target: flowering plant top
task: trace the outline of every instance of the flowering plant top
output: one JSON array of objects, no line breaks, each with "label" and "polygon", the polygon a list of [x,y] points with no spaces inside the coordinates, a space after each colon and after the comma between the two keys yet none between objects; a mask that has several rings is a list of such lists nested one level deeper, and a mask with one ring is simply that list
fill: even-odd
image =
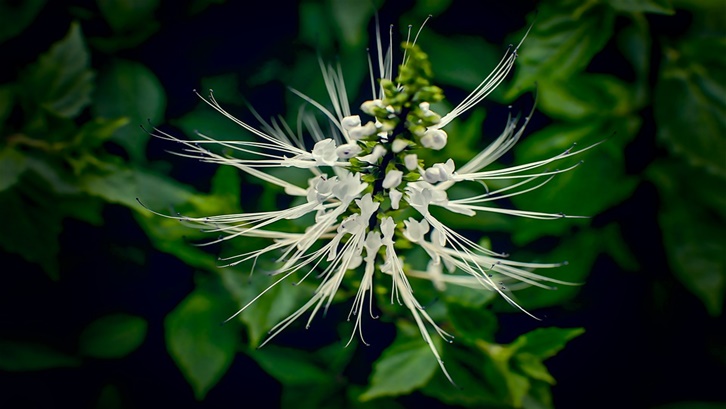
[{"label": "flowering plant top", "polygon": [[[301,120],[314,144],[307,149],[302,133],[295,133],[283,122],[261,120],[260,130],[232,116],[219,105],[211,92],[204,102],[261,140],[256,142],[218,141],[199,133],[197,140],[183,140],[155,128],[155,136],[184,145],[180,155],[233,167],[281,188],[289,195],[302,198],[301,203],[281,210],[182,219],[221,235],[214,243],[239,237],[269,238],[273,243],[260,249],[224,259],[230,266],[267,255],[274,256],[281,265],[271,274],[280,277],[232,316],[230,320],[274,287],[296,273],[303,275],[297,281],[309,280],[314,271],[320,283],[311,299],[272,329],[265,343],[311,309],[308,325],[320,309],[328,309],[344,279],[354,276],[360,281],[349,315],[355,325],[351,341],[357,332],[364,343],[362,323],[365,308],[373,319],[374,280],[390,280],[390,301],[406,307],[447,377],[451,380],[427,329],[427,325],[447,341],[453,337],[440,328],[416,299],[408,279],[428,279],[440,291],[450,284],[495,292],[526,313],[512,298],[511,291],[527,285],[553,289],[552,285],[570,283],[534,273],[533,269],[547,269],[562,265],[520,262],[483,247],[450,228],[429,211],[434,206],[475,218],[478,212],[492,212],[537,219],[558,219],[566,215],[500,208],[488,203],[540,188],[557,174],[574,169],[546,170],[549,164],[579,153],[567,150],[551,158],[495,170],[484,169],[514,146],[530,119],[526,117],[521,127],[519,117],[509,117],[500,136],[465,164],[457,165],[451,158],[442,163],[426,163],[417,155],[423,150],[440,150],[457,138],[446,133],[446,126],[486,97],[503,81],[515,63],[518,47],[510,47],[493,71],[456,108],[441,116],[431,106],[444,98],[442,90],[431,83],[432,71],[428,57],[415,42],[404,42],[402,61],[394,78],[392,46],[384,54],[378,33],[377,68],[369,57],[372,98],[361,105],[359,114],[351,112],[341,69],[319,62],[331,105],[327,107],[295,89],[291,90],[322,113],[332,124],[330,133],[324,133],[312,114],[303,114]],[[420,246],[430,258],[425,272],[414,269],[398,254],[405,242]],[[276,167],[298,168],[311,174],[307,186],[299,186],[264,171]],[[315,222],[302,233],[277,230],[278,221],[301,218],[313,213]],[[469,197],[451,200],[446,191],[457,183],[476,182],[482,192]],[[205,148],[208,144],[220,145],[239,153],[239,157],[222,156]],[[505,180],[511,183],[493,192],[486,189],[486,181]]]}]

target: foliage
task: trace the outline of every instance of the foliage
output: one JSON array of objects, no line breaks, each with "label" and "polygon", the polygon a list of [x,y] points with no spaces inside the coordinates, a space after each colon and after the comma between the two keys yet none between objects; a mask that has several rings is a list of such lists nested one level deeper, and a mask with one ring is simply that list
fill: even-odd
[{"label": "foliage", "polygon": [[[512,329],[512,308],[500,299],[453,287],[440,293],[425,283],[413,282],[417,296],[430,302],[429,314],[457,337],[454,343],[439,346],[458,388],[449,384],[408,320],[383,292],[377,298],[382,320],[368,324],[397,332],[368,349],[353,343],[345,349],[337,338],[318,343],[313,329],[257,349],[272,326],[300,306],[316,288],[310,284],[274,287],[236,319],[219,325],[273,282],[264,274],[271,260],[248,263],[221,268],[218,258],[259,248],[255,240],[233,241],[210,250],[193,245],[210,237],[183,225],[184,217],[271,209],[278,205],[279,192],[231,171],[189,161],[168,165],[173,159],[142,128],[169,122],[187,133],[204,129],[213,137],[250,138],[201,103],[166,111],[172,104],[172,70],[154,69],[137,49],[160,38],[180,15],[186,24],[226,8],[222,1],[190,0],[172,14],[170,2],[101,0],[70,5],[41,1],[9,2],[0,6],[0,51],[21,54],[25,41],[35,44],[27,57],[0,71],[0,203],[5,219],[0,225],[0,254],[6,263],[2,297],[5,310],[27,309],[0,331],[0,373],[20,377],[36,373],[55,379],[126,361],[143,368],[142,356],[167,354],[177,368],[179,399],[214,400],[215,390],[234,382],[234,395],[248,386],[231,379],[250,368],[282,392],[266,403],[286,407],[404,407],[410,401],[465,407],[551,408],[557,403],[556,374],[547,365],[568,342],[585,357],[602,351],[581,352],[591,333],[586,320],[530,322],[530,333]],[[554,178],[546,188],[513,198],[513,207],[593,216],[538,223],[489,215],[473,223],[466,216],[452,215],[447,224],[506,249],[510,241],[533,261],[570,262],[555,273],[558,279],[586,284],[591,270],[603,275],[602,260],[637,281],[658,277],[649,288],[665,304],[690,294],[701,303],[705,323],[722,319],[726,281],[726,87],[726,31],[720,2],[650,0],[545,1],[510,28],[509,40],[516,45],[530,28],[512,79],[491,97],[528,113],[533,92],[538,101],[532,130],[505,160],[521,163],[554,155],[575,143],[585,146],[606,140],[586,153],[578,170]],[[225,53],[258,53],[261,65],[237,73],[224,63],[197,79],[232,110],[246,105],[239,89],[277,92],[265,84],[274,78],[320,100],[324,92],[316,55],[340,55],[349,93],[367,85],[366,47],[374,9],[369,2],[301,1],[294,54],[269,54],[244,40]],[[504,52],[500,44],[443,24],[459,5],[422,1],[393,21],[384,20],[389,4],[380,4],[381,23],[420,24],[430,12],[436,14],[417,42],[431,56],[434,83],[455,95],[476,86]],[[625,222],[612,215],[627,207],[636,193],[651,186],[658,190],[658,205],[648,209],[658,224],[647,238],[666,255],[655,273],[643,243],[634,243]],[[476,152],[494,137],[485,123],[504,120],[494,104],[484,104],[448,133],[464,141],[462,152],[442,152],[456,160]],[[68,235],[75,225],[94,232],[111,231],[117,214],[140,242],[129,244],[120,237],[88,258],[104,262],[87,266],[70,249],[85,239]],[[517,301],[532,311],[574,311],[587,304],[576,286],[557,290],[527,289],[517,293]],[[99,404],[138,407],[139,396],[123,396],[125,377],[106,374],[83,389]],[[164,281],[162,295],[130,291],[124,283],[141,274]],[[665,407],[716,406],[695,395],[682,395],[668,403],[657,397],[644,398],[647,404]],[[662,28],[686,13],[693,22],[676,35]],[[93,292],[97,305],[70,307],[77,292]],[[43,31],[52,13],[62,13],[63,29]],[[79,314],[64,327],[53,306]],[[723,346],[711,345],[719,370],[724,372]],[[123,301],[104,303],[105,291],[123,291]],[[93,282],[78,283],[77,269],[92,271]],[[127,300],[137,298],[165,307],[141,307]],[[300,101],[287,94],[288,112],[295,112]],[[170,168],[186,167],[180,182]],[[250,99],[265,117],[265,103]],[[340,331],[346,341],[351,326],[343,324]],[[292,180],[296,176],[281,171],[278,177]],[[154,215],[148,209],[171,215],[168,219]],[[43,43],[29,42],[40,31]],[[164,256],[163,268],[151,261]]]}]

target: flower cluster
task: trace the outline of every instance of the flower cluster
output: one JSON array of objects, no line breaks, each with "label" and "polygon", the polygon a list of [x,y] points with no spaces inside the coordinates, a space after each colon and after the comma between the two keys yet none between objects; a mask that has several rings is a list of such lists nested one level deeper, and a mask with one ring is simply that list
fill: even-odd
[{"label": "flower cluster", "polygon": [[[473,217],[479,212],[493,212],[537,219],[557,219],[566,215],[507,209],[489,203],[537,189],[559,173],[573,169],[547,170],[547,165],[577,153],[568,149],[557,156],[530,163],[494,170],[483,170],[510,149],[522,135],[529,118],[519,127],[519,118],[509,117],[501,135],[467,163],[458,165],[451,159],[441,163],[427,163],[418,156],[425,150],[440,150],[457,138],[446,133],[446,126],[482,100],[507,76],[517,57],[517,47],[510,47],[496,67],[469,96],[444,116],[434,111],[431,105],[443,99],[442,90],[431,84],[432,72],[428,57],[414,42],[405,42],[402,62],[395,77],[391,47],[384,53],[378,36],[377,71],[370,62],[372,99],[363,103],[356,115],[350,111],[341,69],[320,63],[331,109],[296,90],[291,90],[329,119],[331,132],[324,133],[312,114],[300,118],[314,146],[307,150],[303,134],[293,132],[283,121],[261,122],[260,130],[232,116],[219,105],[211,92],[205,102],[260,140],[255,142],[219,141],[200,134],[198,140],[182,140],[156,129],[155,136],[185,145],[181,155],[230,166],[283,189],[289,195],[299,198],[294,206],[281,210],[183,219],[222,235],[216,242],[239,237],[270,238],[271,245],[225,259],[229,266],[272,254],[281,265],[272,274],[280,278],[238,311],[237,315],[265,293],[297,272],[306,280],[314,272],[320,283],[311,299],[272,329],[270,339],[310,310],[308,325],[319,310],[328,308],[345,277],[354,276],[360,280],[349,317],[354,317],[353,337],[357,332],[363,342],[362,322],[365,306],[373,317],[374,277],[390,277],[390,301],[406,307],[445,373],[447,372],[429,335],[428,325],[445,340],[452,337],[437,325],[415,297],[409,279],[429,279],[438,290],[452,284],[497,292],[515,307],[510,290],[531,285],[547,288],[562,281],[533,273],[533,269],[552,268],[561,265],[519,262],[483,247],[450,228],[430,211],[435,207]],[[408,266],[398,254],[404,241],[422,247],[430,259],[424,272]],[[265,168],[297,168],[310,174],[307,186],[299,186],[266,172]],[[278,222],[313,214],[315,222],[303,232],[278,231]],[[482,191],[471,197],[450,199],[446,191],[456,184],[471,182]],[[205,149],[207,144],[220,145],[238,153],[238,157],[225,156]],[[499,190],[489,191],[485,182],[495,180],[511,181]]]}]

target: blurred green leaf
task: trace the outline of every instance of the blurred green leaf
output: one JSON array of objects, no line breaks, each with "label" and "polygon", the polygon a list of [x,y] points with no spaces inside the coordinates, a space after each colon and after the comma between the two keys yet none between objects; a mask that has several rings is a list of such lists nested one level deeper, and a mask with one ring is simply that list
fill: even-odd
[{"label": "blurred green leaf", "polygon": [[46,345],[28,342],[19,342],[7,340],[0,340],[0,369],[7,371],[32,371],[59,368],[74,367],[78,366],[82,363],[79,358],[62,353]]},{"label": "blurred green leaf", "polygon": [[12,216],[7,218],[0,226],[0,246],[9,252],[19,254],[28,261],[41,265],[48,275],[52,278],[58,278],[58,265],[57,256],[59,252],[58,237],[62,228],[62,216],[52,202],[52,196],[22,192],[17,188],[0,192],[0,208]]},{"label": "blurred green leaf", "polygon": [[332,382],[332,375],[319,366],[314,360],[314,355],[310,353],[294,349],[278,347],[273,345],[269,345],[259,349],[249,351],[249,355],[269,374],[279,380],[282,384],[287,386],[296,385],[307,385],[319,383],[328,383]]},{"label": "blurred green leaf", "polygon": [[[598,255],[603,252],[606,246],[605,241],[616,239],[595,230],[588,229],[561,240],[559,246],[548,253],[546,258],[542,259],[531,257],[517,256],[518,259],[526,259],[532,262],[567,262],[567,265],[549,269],[542,269],[535,271],[538,274],[574,284],[568,285],[557,284],[555,289],[545,289],[538,287],[529,287],[513,292],[513,299],[524,308],[537,314],[536,309],[560,304],[574,297],[579,290],[579,284],[584,283]],[[501,307],[510,312],[512,308],[506,301],[497,299],[495,305]]]},{"label": "blurred green leaf", "polygon": [[687,288],[702,300],[711,315],[718,316],[722,312],[726,287],[726,241],[725,224],[712,222],[691,205],[681,202],[672,202],[659,215],[660,224],[663,231],[663,237],[667,255],[676,275]]},{"label": "blurred green leaf", "polygon": [[120,358],[127,355],[137,349],[143,342],[146,336],[148,324],[143,318],[126,314],[115,314],[103,317],[91,323],[84,329],[79,338],[79,350],[82,355],[97,358]]},{"label": "blurred green leaf", "polygon": [[82,151],[87,151],[100,145],[112,137],[115,132],[129,123],[127,118],[106,119],[102,118],[96,118],[83,124],[74,137],[74,141]]},{"label": "blurred green leaf", "polygon": [[[506,94],[506,99],[511,99],[534,86],[535,82],[542,82],[568,79],[587,66],[593,56],[602,49],[613,33],[614,12],[609,7],[592,2],[578,3],[571,0],[556,4],[550,3],[542,3],[529,35],[519,51],[520,55],[513,81]],[[520,41],[520,36],[516,42]]]},{"label": "blurred green leaf", "polygon": [[480,351],[471,349],[456,341],[452,344],[443,349],[443,359],[445,360],[447,369],[458,387],[454,387],[440,371],[420,390],[424,395],[434,397],[444,403],[451,405],[458,405],[477,408],[499,407],[505,404],[501,389],[496,389],[491,383],[491,379],[484,378],[482,369],[485,364],[485,360]]},{"label": "blurred green leaf", "polygon": [[224,374],[232,363],[239,340],[239,327],[231,323],[220,325],[234,308],[229,302],[225,302],[228,296],[220,289],[199,287],[189,295],[172,311],[168,314],[164,321],[167,349],[184,376],[192,387],[195,397],[201,400]]},{"label": "blurred green leaf", "polygon": [[[269,330],[287,316],[300,307],[302,303],[312,297],[314,289],[306,285],[292,286],[296,282],[293,276],[275,286],[259,298],[240,314],[240,318],[247,326],[250,347],[258,347]],[[239,299],[240,303],[239,307],[246,304],[279,279],[279,277],[272,277],[266,274],[255,274],[251,276],[240,274],[235,280],[226,282],[227,287],[234,286],[240,293]],[[236,289],[230,289],[232,293]]]},{"label": "blurred green leaf", "polygon": [[630,85],[610,75],[602,74],[580,74],[564,80],[543,82],[542,89],[538,94],[541,110],[551,117],[567,120],[582,120],[592,117],[604,117],[623,116],[639,109],[644,102],[636,100]]},{"label": "blurred green leaf", "polygon": [[654,106],[655,117],[658,124],[658,137],[674,155],[685,158],[691,165],[702,168],[709,172],[726,179],[726,162],[723,157],[726,150],[726,61],[722,57],[726,52],[726,39],[720,38],[700,38],[683,41],[677,48],[670,48],[665,50],[666,59],[663,64],[658,82],[655,89]]},{"label": "blurred green leaf", "polygon": [[[636,177],[626,176],[623,151],[625,143],[636,134],[640,124],[639,117],[630,116],[605,122],[595,121],[580,123],[551,125],[538,132],[527,137],[514,147],[517,163],[524,163],[556,156],[577,144],[573,151],[584,148],[591,144],[598,142],[617,131],[616,136],[588,151],[571,158],[551,163],[548,168],[542,167],[542,171],[547,170],[564,169],[577,164],[580,159],[585,161],[572,170],[557,175],[545,185],[533,191],[512,197],[512,201],[515,208],[522,210],[532,210],[556,214],[562,212],[568,215],[593,217],[608,208],[620,202],[630,195],[637,183]],[[587,224],[587,219],[567,218],[552,220],[533,220],[516,216],[512,221],[513,240],[518,244],[523,244],[545,235],[563,235],[574,226]],[[602,189],[602,185],[607,185],[609,189]]]},{"label": "blurred green leaf", "polygon": [[652,165],[648,170],[649,175],[660,189],[664,205],[658,214],[667,256],[677,278],[692,292],[701,299],[710,314],[716,316],[721,314],[726,290],[726,230],[726,200],[723,195],[726,185],[726,181],[718,176],[704,172],[702,168],[695,168],[683,163],[663,160]]},{"label": "blurred green leaf", "polygon": [[336,24],[337,29],[340,34],[337,39],[337,43],[348,48],[353,48],[363,46],[367,43],[366,27],[376,10],[375,1],[367,2],[363,2],[351,0],[330,0],[329,4],[333,20]]},{"label": "blurred green leaf", "polygon": [[118,167],[114,167],[103,173],[90,173],[84,176],[81,180],[81,185],[84,191],[94,196],[98,196],[108,202],[120,204],[132,208],[138,205],[136,201],[137,194],[136,189],[136,182],[133,171]]},{"label": "blurred green leaf", "polygon": [[[0,86],[0,130],[4,130],[5,121],[12,112],[15,101],[15,94],[13,84],[5,84]],[[9,130],[5,130],[4,134],[10,131]]]},{"label": "blurred green leaf", "polygon": [[[243,101],[239,91],[239,81],[237,75],[233,73],[202,78],[201,83],[201,89],[200,93],[204,94],[205,92],[213,91],[215,100],[220,103],[229,104],[238,104]],[[206,103],[201,103],[206,109],[210,109]],[[238,132],[242,130],[236,124]],[[200,127],[196,129],[202,130],[203,128]]]},{"label": "blurred green leaf", "polygon": [[[219,141],[254,141],[255,137],[232,121],[224,117],[204,104],[180,118],[172,121],[172,124],[182,129],[185,135],[188,135],[189,138],[200,139],[196,134],[198,132],[206,136]],[[216,148],[212,145],[206,145],[205,148]]]},{"label": "blurred green leaf", "polygon": [[[364,393],[360,395],[360,401],[366,401],[384,396],[395,396],[405,394],[426,384],[439,368],[437,361],[428,344],[421,339],[409,339],[399,338],[383,352],[381,356],[374,364],[373,372],[370,379],[370,385]],[[440,338],[433,338],[435,348],[440,348]]]},{"label": "blurred green leaf", "polygon": [[31,23],[42,9],[47,0],[25,0],[23,1],[6,1],[0,2],[0,43],[4,42],[20,33]]},{"label": "blurred green leaf", "polygon": [[554,385],[556,382],[540,358],[528,353],[522,353],[514,355],[514,364],[519,370],[530,378],[543,381],[548,383]]},{"label": "blurred green leaf", "polygon": [[27,167],[25,156],[13,149],[9,148],[4,148],[0,153],[0,192],[1,192],[11,187],[17,183],[20,177]]},{"label": "blurred green leaf", "polygon": [[159,7],[160,0],[97,0],[98,7],[106,20],[113,29],[118,32],[122,32],[141,27],[153,21],[155,10]]},{"label": "blurred green leaf", "polygon": [[639,12],[663,14],[671,15],[675,13],[675,11],[669,0],[608,0],[608,2],[615,10],[627,12]]},{"label": "blurred green leaf", "polygon": [[[489,309],[483,308],[467,308],[454,303],[447,303],[448,316],[457,334],[457,340],[460,336],[472,342],[478,339],[482,339],[492,341],[497,328],[497,321],[496,317]],[[481,292],[485,292],[482,288]]]},{"label": "blurred green leaf", "polygon": [[630,24],[618,32],[616,40],[621,52],[630,62],[636,75],[635,84],[631,85],[631,92],[636,101],[643,104],[650,103],[650,95],[652,91],[650,81],[650,74],[652,42],[648,20],[643,15],[632,15]]},{"label": "blurred green leaf", "polygon": [[584,328],[568,328],[547,327],[536,329],[517,338],[510,346],[515,350],[517,354],[526,353],[541,359],[546,359],[555,355],[564,347],[567,342],[584,333]]},{"label": "blurred green leaf", "polygon": [[82,193],[74,176],[64,168],[62,164],[47,157],[38,157],[27,155],[26,160],[28,169],[34,175],[44,181],[44,182],[51,191],[61,195],[72,195]]},{"label": "blurred green leaf", "polygon": [[[418,42],[429,56],[434,74],[436,83],[451,85],[465,90],[472,91],[483,81],[501,59],[506,50],[500,46],[495,46],[486,42],[482,37],[460,36],[449,36],[439,35],[430,30],[423,30]],[[461,101],[449,101],[455,105]],[[499,89],[495,94],[502,94]]]},{"label": "blurred green leaf", "polygon": [[230,204],[238,210],[241,192],[241,183],[239,171],[235,168],[230,166],[221,166],[217,171],[212,179],[211,193],[217,196],[227,198]]},{"label": "blurred green leaf", "polygon": [[166,103],[166,98],[162,85],[153,73],[140,63],[123,60],[115,60],[100,73],[92,108],[94,115],[104,118],[113,119],[124,117],[128,118],[128,124],[115,132],[112,139],[126,149],[133,161],[140,162],[145,161],[145,149],[149,136],[139,125],[147,126],[147,119],[156,124],[163,119]]},{"label": "blurred green leaf", "polygon": [[121,409],[125,408],[123,396],[121,392],[117,386],[113,384],[108,384],[103,386],[99,395],[96,406],[97,409]]},{"label": "blurred green leaf", "polygon": [[21,95],[30,99],[35,104],[54,115],[66,118],[72,118],[78,115],[91,101],[91,95],[93,91],[93,81],[95,74],[90,68],[90,59],[79,24],[74,21],[71,26],[67,35],[61,40],[57,42],[21,75],[21,80],[24,91]]}]

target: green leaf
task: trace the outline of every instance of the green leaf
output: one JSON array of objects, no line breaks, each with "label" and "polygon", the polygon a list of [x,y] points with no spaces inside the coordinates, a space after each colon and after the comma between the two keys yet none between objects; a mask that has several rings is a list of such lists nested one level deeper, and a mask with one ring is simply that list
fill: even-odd
[{"label": "green leaf", "polygon": [[160,122],[163,118],[166,105],[166,97],[161,84],[155,75],[143,65],[135,62],[120,60],[115,60],[99,74],[98,84],[92,108],[94,115],[104,118],[111,119],[122,117],[128,118],[128,124],[115,132],[112,139],[126,149],[133,161],[140,162],[145,161],[145,149],[149,136],[139,125],[147,126],[147,119],[154,123]]},{"label": "green leaf", "polygon": [[6,84],[1,86],[0,87],[0,129],[3,129],[6,120],[11,113],[15,102],[15,94],[13,84]]},{"label": "green leaf", "polygon": [[344,0],[334,0],[330,2],[330,10],[337,29],[340,34],[338,41],[347,48],[353,48],[365,45],[367,41],[366,28],[371,17],[374,13],[376,9],[373,3]]},{"label": "green leaf", "polygon": [[86,192],[94,196],[98,196],[108,202],[120,204],[132,208],[139,206],[136,200],[137,195],[136,188],[136,182],[134,172],[128,169],[114,167],[107,172],[102,174],[96,173],[89,173],[83,176],[81,180],[82,189]]},{"label": "green leaf", "polygon": [[546,359],[555,355],[561,350],[568,341],[584,333],[584,328],[566,328],[549,327],[545,328],[538,328],[517,338],[511,345],[517,354],[527,353],[541,359]]},{"label": "green leaf", "polygon": [[726,223],[716,221],[709,217],[708,212],[703,211],[696,205],[684,201],[680,198],[672,198],[660,213],[659,218],[660,225],[663,231],[663,238],[668,259],[676,275],[687,288],[701,299],[710,314],[716,317],[722,313],[726,288]]},{"label": "green leaf", "polygon": [[623,116],[638,110],[644,101],[637,101],[631,89],[631,85],[624,82],[613,76],[602,74],[580,74],[564,80],[554,81],[543,80],[539,82],[540,86],[538,95],[541,102],[539,106],[543,112],[554,118],[558,118],[566,120],[585,120],[591,117]]},{"label": "green leaf", "polygon": [[212,184],[211,193],[217,196],[226,198],[234,208],[238,208],[241,194],[241,183],[239,171],[235,168],[230,166],[221,166],[217,171],[211,181]]},{"label": "green leaf", "polygon": [[[306,285],[293,286],[296,277],[290,277],[289,279],[278,284],[258,299],[240,314],[240,318],[247,326],[250,347],[258,347],[269,330],[279,322],[299,307],[301,303],[312,297],[314,289]],[[232,281],[228,281],[225,285],[235,287],[240,293],[240,307],[246,304],[280,278],[261,274],[254,275],[250,278],[246,275],[240,274]]]},{"label": "green leaf", "polygon": [[495,316],[489,309],[481,308],[468,308],[452,303],[447,303],[448,316],[457,334],[461,336],[465,340],[472,342],[478,339],[483,339],[492,341],[497,328],[497,321]]},{"label": "green leaf", "polygon": [[58,265],[57,258],[59,251],[58,237],[62,229],[62,216],[53,204],[53,196],[21,192],[17,187],[0,193],[0,208],[12,216],[7,218],[0,226],[0,246],[9,252],[19,254],[28,261],[41,265],[48,275],[52,278],[58,278]]},{"label": "green leaf", "polygon": [[19,342],[7,340],[0,340],[0,369],[7,371],[32,371],[56,368],[76,367],[80,365],[81,361],[77,358],[60,352],[46,345],[29,342]]},{"label": "green leaf", "polygon": [[[557,4],[543,3],[534,22],[530,33],[519,51],[519,57],[513,82],[506,94],[506,99],[512,99],[527,89],[531,89],[537,81],[568,79],[586,67],[594,55],[601,50],[612,35],[614,13],[609,7],[592,2],[580,3],[570,1]],[[521,36],[515,40],[520,41]]]},{"label": "green leaf", "polygon": [[98,7],[106,20],[113,29],[118,32],[122,32],[142,26],[154,20],[154,12],[159,7],[160,0],[97,0]]},{"label": "green leaf", "polygon": [[[637,179],[626,175],[623,155],[624,145],[636,134],[640,124],[640,118],[633,116],[606,121],[596,121],[580,123],[550,125],[541,131],[531,135],[515,146],[516,163],[521,164],[557,156],[576,143],[573,152],[598,142],[617,131],[617,135],[593,149],[570,158],[554,162],[549,165],[549,170],[564,169],[584,161],[574,169],[558,174],[545,185],[533,191],[512,197],[512,201],[517,209],[557,214],[561,212],[570,215],[593,217],[611,206],[619,203],[631,194],[637,183]],[[588,219],[568,218],[541,221],[518,217],[512,217],[513,240],[518,244],[523,244],[545,235],[561,236],[574,226],[588,224]],[[607,185],[609,189],[602,189],[602,185]]]},{"label": "green leaf", "polygon": [[720,57],[726,53],[726,38],[693,39],[683,42],[676,48],[665,49],[666,59],[662,66],[659,80],[656,85],[654,101],[654,112],[658,127],[658,138],[675,156],[684,158],[693,166],[702,168],[710,173],[726,178],[726,162],[723,157],[726,150],[726,61]]},{"label": "green leaf", "polygon": [[443,350],[443,358],[446,363],[447,370],[458,387],[454,387],[444,375],[438,370],[434,377],[419,391],[425,395],[433,397],[448,405],[458,405],[470,407],[496,407],[506,405],[503,388],[499,388],[493,384],[494,379],[484,377],[483,366],[490,364],[478,350],[464,349],[461,343],[455,342]]},{"label": "green leaf", "polygon": [[517,368],[530,378],[543,381],[553,385],[556,383],[554,378],[551,375],[542,361],[542,359],[534,355],[527,353],[521,353],[514,356],[514,362]]},{"label": "green leaf", "polygon": [[45,0],[26,0],[22,1],[6,1],[0,2],[0,43],[4,42],[20,33],[31,23],[42,9],[46,2]]},{"label": "green leaf", "polygon": [[[381,356],[374,364],[373,372],[368,389],[360,397],[361,402],[384,396],[395,396],[408,393],[426,384],[439,368],[437,361],[428,344],[421,339],[399,339],[386,349]],[[432,338],[436,348],[440,346],[440,339]]]},{"label": "green leaf", "polygon": [[1,192],[11,187],[17,183],[20,177],[27,167],[27,163],[25,159],[25,156],[13,149],[9,148],[4,148],[0,153],[0,192]]},{"label": "green leaf", "polygon": [[315,357],[312,353],[270,345],[259,349],[253,350],[248,353],[266,372],[277,379],[284,385],[299,385],[322,384],[333,382],[332,375],[327,372],[315,361]]},{"label": "green leaf", "polygon": [[79,350],[82,355],[97,358],[120,358],[127,355],[137,349],[143,342],[146,336],[148,324],[143,318],[126,314],[115,314],[103,317],[91,323],[84,329],[79,338]]},{"label": "green leaf", "polygon": [[[455,86],[462,89],[472,91],[480,84],[493,69],[505,53],[505,49],[499,46],[495,46],[478,37],[464,36],[447,36],[439,35],[430,30],[423,30],[418,43],[424,45],[426,51],[429,56],[435,76],[435,82]],[[449,101],[456,104],[460,101]]]},{"label": "green leaf", "polygon": [[669,0],[608,0],[608,2],[615,10],[633,13],[638,13],[642,12],[647,13],[653,13],[670,15],[675,14],[675,11]]},{"label": "green leaf", "polygon": [[103,143],[112,137],[115,132],[129,123],[127,118],[108,119],[100,118],[96,118],[83,124],[74,137],[74,142],[82,151],[86,152],[93,148],[99,147]]},{"label": "green leaf", "polygon": [[24,91],[21,95],[30,98],[32,102],[51,114],[65,118],[72,118],[78,115],[91,101],[91,96],[93,89],[94,72],[90,68],[90,59],[79,24],[73,22],[65,38],[53,45],[49,51],[41,55],[35,63],[28,67],[27,71],[21,77]]},{"label": "green leaf", "polygon": [[222,321],[229,315],[233,308],[227,300],[227,296],[222,290],[216,288],[197,288],[188,296],[171,312],[167,316],[164,321],[167,349],[184,376],[192,387],[196,398],[201,400],[224,374],[232,363],[239,340],[239,327],[231,323],[221,325]]}]

